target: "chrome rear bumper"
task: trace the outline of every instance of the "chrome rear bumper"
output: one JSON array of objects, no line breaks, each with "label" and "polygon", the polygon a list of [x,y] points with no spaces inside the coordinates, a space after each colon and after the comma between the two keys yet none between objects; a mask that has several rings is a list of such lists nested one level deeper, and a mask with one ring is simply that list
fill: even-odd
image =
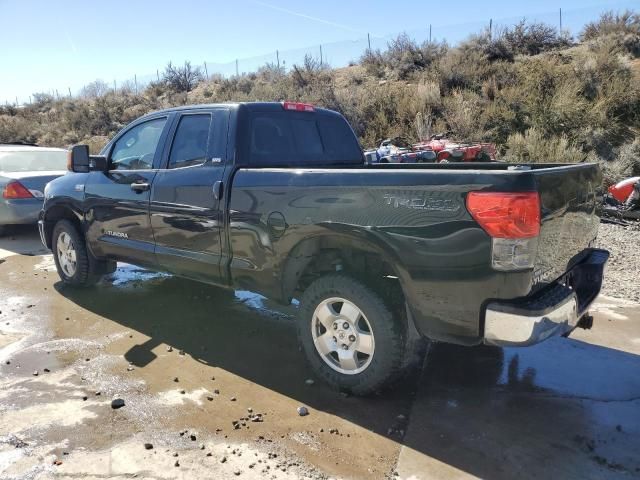
[{"label": "chrome rear bumper", "polygon": [[600,292],[603,276],[603,270],[609,256],[606,250],[593,249],[581,262],[575,265],[560,279],[540,292],[526,298],[513,301],[500,301],[490,302],[486,307],[484,321],[484,344],[500,346],[525,346],[535,344],[553,336],[569,334],[578,324],[582,316],[588,313],[588,308]]}]

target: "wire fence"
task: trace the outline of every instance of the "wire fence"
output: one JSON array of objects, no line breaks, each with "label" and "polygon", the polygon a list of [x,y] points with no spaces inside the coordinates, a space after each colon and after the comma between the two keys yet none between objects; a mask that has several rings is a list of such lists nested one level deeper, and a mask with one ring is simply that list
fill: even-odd
[{"label": "wire fence", "polygon": [[[262,55],[235,59],[227,62],[191,61],[193,67],[198,67],[207,79],[217,76],[227,78],[251,73],[268,64],[279,66],[286,72],[294,66],[303,64],[307,56],[332,68],[340,68],[356,62],[369,50],[384,50],[391,40],[403,32],[418,43],[429,42],[445,42],[450,45],[454,46],[472,34],[477,34],[487,31],[497,33],[516,24],[524,19],[528,22],[540,22],[555,27],[561,34],[576,37],[586,23],[596,20],[604,11],[628,8],[630,3],[637,3],[640,7],[640,2],[617,2],[613,1],[605,6],[593,6],[564,10],[560,7],[556,10],[522,16],[494,19],[484,19],[472,22],[452,24],[431,24],[426,18],[424,28],[411,30],[398,31],[392,34],[381,35],[373,31],[358,39],[326,43],[301,48],[278,50]],[[164,67],[154,73],[136,74],[132,77],[123,79],[114,79],[109,82],[103,82],[103,87],[116,91],[126,90],[136,94],[141,93],[152,81],[161,81]],[[56,98],[80,96],[82,89],[75,92],[69,87],[42,91]],[[5,104],[18,106],[30,103],[34,100],[31,96],[27,98],[5,99]]]}]

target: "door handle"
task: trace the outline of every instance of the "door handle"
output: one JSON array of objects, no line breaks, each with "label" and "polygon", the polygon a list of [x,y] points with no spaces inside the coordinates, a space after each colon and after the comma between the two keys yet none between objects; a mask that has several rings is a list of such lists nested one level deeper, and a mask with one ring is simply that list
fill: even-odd
[{"label": "door handle", "polygon": [[150,184],[148,183],[132,183],[131,185],[131,189],[137,193],[141,193],[150,189]]},{"label": "door handle", "polygon": [[220,200],[222,198],[223,194],[223,182],[221,181],[216,181],[213,186],[213,193],[214,197],[216,200]]}]

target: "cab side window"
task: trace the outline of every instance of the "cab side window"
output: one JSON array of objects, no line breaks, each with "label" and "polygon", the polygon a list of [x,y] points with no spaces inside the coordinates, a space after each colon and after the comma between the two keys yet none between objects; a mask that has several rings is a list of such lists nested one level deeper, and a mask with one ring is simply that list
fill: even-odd
[{"label": "cab side window", "polygon": [[127,131],[121,138],[117,140],[112,150],[110,160],[111,164],[109,169],[116,170],[148,170],[153,168],[153,161],[161,135],[167,120],[166,117],[148,121],[140,124]]},{"label": "cab side window", "polygon": [[169,170],[170,169],[203,164],[206,162],[211,118],[211,114],[189,114],[182,116],[179,122],[171,149],[168,166]]}]

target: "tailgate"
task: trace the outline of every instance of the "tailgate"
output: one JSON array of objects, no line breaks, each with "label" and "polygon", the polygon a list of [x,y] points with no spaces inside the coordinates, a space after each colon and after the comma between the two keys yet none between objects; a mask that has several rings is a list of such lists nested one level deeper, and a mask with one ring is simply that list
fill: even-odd
[{"label": "tailgate", "polygon": [[601,201],[602,191],[602,176],[598,164],[579,164],[567,166],[546,168],[533,171],[541,200],[541,229],[534,273],[534,285],[542,285],[555,280],[586,255],[585,249],[593,245],[599,226],[599,218],[596,213],[596,205]]}]

